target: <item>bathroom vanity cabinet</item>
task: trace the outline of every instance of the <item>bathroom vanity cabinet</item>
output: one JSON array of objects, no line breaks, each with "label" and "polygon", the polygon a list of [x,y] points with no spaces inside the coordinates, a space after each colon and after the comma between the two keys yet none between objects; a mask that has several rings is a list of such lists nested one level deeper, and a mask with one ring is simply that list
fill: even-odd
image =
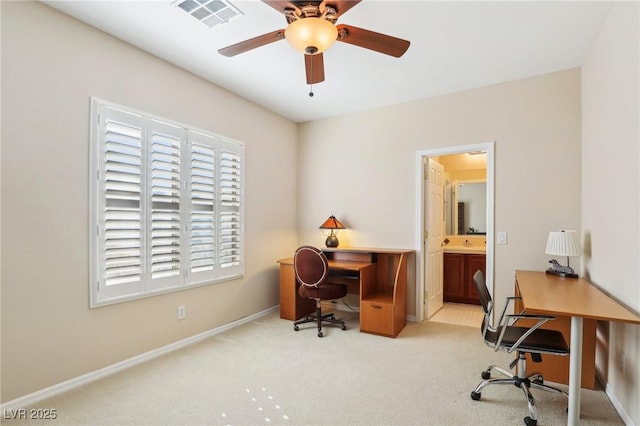
[{"label": "bathroom vanity cabinet", "polygon": [[476,271],[481,270],[486,277],[486,254],[474,254],[444,253],[443,296],[445,302],[450,302],[480,305],[479,297],[473,281],[473,276]]}]

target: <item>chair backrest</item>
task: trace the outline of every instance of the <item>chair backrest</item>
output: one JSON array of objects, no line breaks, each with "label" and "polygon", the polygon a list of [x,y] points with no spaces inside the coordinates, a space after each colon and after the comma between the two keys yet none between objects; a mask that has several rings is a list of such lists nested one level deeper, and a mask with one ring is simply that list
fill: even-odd
[{"label": "chair backrest", "polygon": [[484,317],[481,326],[481,331],[486,343],[494,344],[497,339],[496,329],[491,326],[491,319],[493,307],[493,302],[486,285],[484,275],[480,269],[473,274],[473,280],[476,287],[484,314]]},{"label": "chair backrest", "polygon": [[[492,326],[491,316],[494,304],[488,290],[483,273],[479,269],[473,276],[473,280],[479,295],[482,307],[485,314],[481,327],[481,331],[486,344],[495,350],[502,349],[509,353],[514,351],[530,353],[545,353],[559,355],[565,355],[569,353],[569,349],[561,333],[556,331],[538,329],[545,323],[556,318],[546,315],[527,315],[524,311],[517,315],[506,315],[510,302],[519,299],[519,297],[508,297],[502,312],[496,324]],[[530,327],[520,326],[515,322],[519,319],[537,320],[536,324]]]},{"label": "chair backrest", "polygon": [[296,278],[303,285],[311,287],[318,287],[323,283],[327,276],[329,271],[327,258],[321,250],[312,246],[301,246],[296,251],[294,255],[294,267]]},{"label": "chair backrest", "polygon": [[477,290],[483,310],[486,315],[491,313],[493,302],[492,304],[492,299],[489,293],[486,285],[484,276],[481,270],[477,270],[473,276],[473,280]]}]

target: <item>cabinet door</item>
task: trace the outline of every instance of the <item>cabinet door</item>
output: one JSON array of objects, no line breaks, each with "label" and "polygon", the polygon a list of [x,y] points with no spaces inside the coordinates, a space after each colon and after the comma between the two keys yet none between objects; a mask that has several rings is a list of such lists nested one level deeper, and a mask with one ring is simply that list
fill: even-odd
[{"label": "cabinet door", "polygon": [[462,302],[465,298],[465,288],[466,284],[465,275],[465,254],[444,253],[444,258],[443,287],[444,301]]},{"label": "cabinet door", "polygon": [[468,256],[468,270],[469,276],[468,293],[467,295],[469,303],[480,304],[479,294],[478,293],[474,282],[473,281],[473,276],[477,270],[481,270],[484,276],[486,277],[486,255],[478,254],[473,254]]},{"label": "cabinet door", "polygon": [[394,324],[393,309],[394,307],[392,303],[383,303],[373,300],[362,300],[360,306],[360,330],[363,332],[391,336],[395,337],[394,332]]}]

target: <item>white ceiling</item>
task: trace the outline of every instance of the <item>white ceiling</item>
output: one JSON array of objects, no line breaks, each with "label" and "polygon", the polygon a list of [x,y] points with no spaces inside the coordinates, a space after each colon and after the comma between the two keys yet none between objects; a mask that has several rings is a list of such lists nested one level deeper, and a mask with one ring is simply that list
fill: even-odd
[{"label": "white ceiling", "polygon": [[273,8],[257,0],[232,1],[244,14],[226,23],[210,28],[185,13],[170,1],[66,0],[43,2],[53,7],[286,117],[297,122],[309,121],[493,84],[579,66],[612,6],[611,2],[504,1],[500,2],[416,1],[387,1],[365,0],[341,16],[338,22],[410,40],[411,45],[403,57],[395,58],[344,43],[336,43],[324,53],[325,81],[313,86],[315,97],[309,97],[305,76],[303,55],[293,50],[284,39],[230,58],[217,54],[218,49],[259,35],[287,27],[285,18]]}]

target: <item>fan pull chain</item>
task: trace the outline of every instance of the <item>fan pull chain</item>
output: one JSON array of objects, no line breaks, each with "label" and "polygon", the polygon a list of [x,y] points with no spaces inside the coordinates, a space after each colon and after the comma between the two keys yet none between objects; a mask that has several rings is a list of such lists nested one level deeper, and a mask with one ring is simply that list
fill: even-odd
[{"label": "fan pull chain", "polygon": [[[313,56],[311,56],[310,59],[310,66],[311,64],[310,73],[310,80],[313,81]],[[314,96],[313,89],[313,84],[310,84],[309,86],[310,88],[309,97],[313,97]]]}]

